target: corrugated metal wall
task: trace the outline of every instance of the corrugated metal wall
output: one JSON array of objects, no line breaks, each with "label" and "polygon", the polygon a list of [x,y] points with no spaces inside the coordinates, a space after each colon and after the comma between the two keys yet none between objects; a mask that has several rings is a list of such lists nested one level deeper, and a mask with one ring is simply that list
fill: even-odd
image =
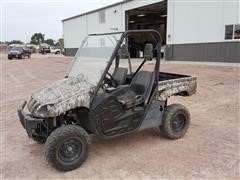
[{"label": "corrugated metal wall", "polygon": [[227,62],[240,63],[240,42],[219,42],[215,43],[206,43],[186,44],[181,44],[167,45],[166,52],[166,60],[173,60],[194,61],[199,61],[220,62]]}]

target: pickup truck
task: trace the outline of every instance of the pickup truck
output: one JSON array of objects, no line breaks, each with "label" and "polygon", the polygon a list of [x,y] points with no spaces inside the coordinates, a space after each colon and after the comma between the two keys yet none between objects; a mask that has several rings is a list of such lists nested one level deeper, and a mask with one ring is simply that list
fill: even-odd
[{"label": "pickup truck", "polygon": [[50,47],[50,52],[56,54],[60,54],[61,53],[61,49],[58,47]]},{"label": "pickup truck", "polygon": [[11,60],[14,58],[22,59],[26,58],[24,57],[30,58],[31,54],[31,50],[29,48],[25,47],[12,47],[8,52],[8,59]]},{"label": "pickup truck", "polygon": [[42,43],[40,47],[41,47],[39,51],[39,53],[45,54],[43,53],[49,53],[60,54],[61,52],[61,48],[47,45],[46,43]]},{"label": "pickup truck", "polygon": [[[64,171],[72,170],[82,165],[88,156],[90,143],[90,133],[105,139],[113,138],[155,127],[159,127],[161,134],[168,139],[177,139],[183,137],[186,133],[189,127],[190,121],[190,114],[186,107],[180,104],[168,104],[168,98],[171,96],[191,96],[196,92],[197,84],[197,79],[188,75],[160,72],[160,59],[162,38],[158,31],[152,30],[132,30],[119,33],[97,34],[89,35],[82,43],[66,73],[65,78],[47,85],[33,92],[28,102],[24,101],[19,107],[18,112],[20,122],[30,138],[40,143],[45,143],[44,151],[47,161],[54,167],[59,170]],[[128,37],[136,34],[145,35],[153,42],[145,44],[144,57],[137,60],[139,66],[133,65],[133,60],[129,55],[127,41]],[[26,104],[29,112],[28,115],[24,110]],[[156,57],[152,54],[157,51]]]}]

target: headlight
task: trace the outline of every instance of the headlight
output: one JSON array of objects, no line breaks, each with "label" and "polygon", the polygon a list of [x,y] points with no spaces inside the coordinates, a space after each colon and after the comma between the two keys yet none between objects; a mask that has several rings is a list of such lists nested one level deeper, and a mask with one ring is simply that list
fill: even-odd
[{"label": "headlight", "polygon": [[45,105],[39,108],[38,111],[39,114],[44,115],[48,114],[49,111],[53,105],[52,104],[49,104]]},{"label": "headlight", "polygon": [[43,106],[38,109],[38,113],[41,114],[46,114],[48,111],[48,105],[45,105]]}]

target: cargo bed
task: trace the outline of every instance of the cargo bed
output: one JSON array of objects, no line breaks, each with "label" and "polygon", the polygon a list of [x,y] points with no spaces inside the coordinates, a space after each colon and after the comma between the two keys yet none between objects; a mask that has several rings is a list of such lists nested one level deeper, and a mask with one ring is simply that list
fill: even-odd
[{"label": "cargo bed", "polygon": [[156,95],[158,100],[165,100],[171,96],[176,95],[185,96],[189,96],[193,95],[196,91],[197,85],[197,79],[198,78],[187,75],[177,74],[163,72],[159,72],[159,77],[158,90]]}]

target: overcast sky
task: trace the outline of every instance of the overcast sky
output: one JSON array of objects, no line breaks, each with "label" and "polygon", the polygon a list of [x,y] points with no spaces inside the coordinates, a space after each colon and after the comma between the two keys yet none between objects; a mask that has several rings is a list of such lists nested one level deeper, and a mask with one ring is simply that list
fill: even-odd
[{"label": "overcast sky", "polygon": [[61,20],[69,17],[73,16],[111,4],[118,2],[123,0],[1,0],[1,7],[0,11],[1,15],[1,41],[20,40],[24,42],[29,42],[32,34],[36,32],[40,32],[45,34],[45,39],[51,38],[55,40],[61,38],[63,34],[62,29],[62,24]]}]

